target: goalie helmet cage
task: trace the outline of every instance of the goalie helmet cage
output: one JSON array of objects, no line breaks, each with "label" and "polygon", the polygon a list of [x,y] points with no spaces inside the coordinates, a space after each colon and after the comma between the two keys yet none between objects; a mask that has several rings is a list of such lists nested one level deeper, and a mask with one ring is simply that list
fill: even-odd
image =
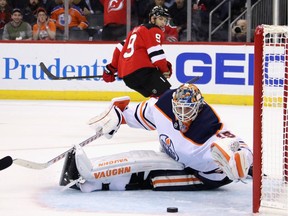
[{"label": "goalie helmet cage", "polygon": [[253,213],[264,211],[275,211],[286,212],[288,209],[288,133],[288,63],[288,26],[264,25],[256,27],[254,38],[254,112],[254,117],[253,134],[254,138],[253,151]]}]

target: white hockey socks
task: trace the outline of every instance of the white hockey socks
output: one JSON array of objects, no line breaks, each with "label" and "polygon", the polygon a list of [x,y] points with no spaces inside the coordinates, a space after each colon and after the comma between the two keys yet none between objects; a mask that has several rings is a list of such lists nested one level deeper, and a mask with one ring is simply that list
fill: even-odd
[{"label": "white hockey socks", "polygon": [[229,149],[224,151],[225,147],[214,142],[211,146],[211,155],[214,160],[225,173],[229,179],[233,180],[243,180],[247,177],[249,169],[252,164],[253,157],[251,151],[246,147],[240,146],[240,143],[235,140],[230,143],[228,147]]}]

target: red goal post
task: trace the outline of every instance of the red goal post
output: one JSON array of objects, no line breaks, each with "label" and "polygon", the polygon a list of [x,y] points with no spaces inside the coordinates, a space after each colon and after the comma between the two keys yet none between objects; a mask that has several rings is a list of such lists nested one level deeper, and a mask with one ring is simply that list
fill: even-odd
[{"label": "red goal post", "polygon": [[287,109],[288,95],[288,26],[264,25],[256,27],[254,41],[254,115],[253,134],[254,138],[253,149],[253,212],[256,213],[264,209],[273,209],[285,212],[288,210],[288,113]]}]

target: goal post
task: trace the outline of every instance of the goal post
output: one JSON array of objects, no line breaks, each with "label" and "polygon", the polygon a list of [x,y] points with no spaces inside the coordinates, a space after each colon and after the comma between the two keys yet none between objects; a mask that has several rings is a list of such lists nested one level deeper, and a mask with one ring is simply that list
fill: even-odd
[{"label": "goal post", "polygon": [[288,109],[288,38],[288,26],[264,25],[256,27],[254,38],[254,107],[253,114],[254,118],[253,127],[253,203],[253,212],[256,213],[266,208],[283,210],[285,213],[288,209]]}]

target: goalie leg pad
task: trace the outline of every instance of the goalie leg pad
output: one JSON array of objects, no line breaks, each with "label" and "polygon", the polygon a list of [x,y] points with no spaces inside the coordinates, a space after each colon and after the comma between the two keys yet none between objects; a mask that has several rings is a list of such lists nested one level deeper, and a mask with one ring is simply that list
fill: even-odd
[{"label": "goalie leg pad", "polygon": [[[161,152],[157,152],[150,150],[134,150],[136,151],[125,152],[108,156],[105,156],[100,158],[96,158],[92,160],[94,176],[95,179],[106,179],[112,177],[141,172],[143,172],[154,170],[184,170],[184,165],[176,161],[171,158],[166,154]],[[146,178],[148,174],[147,174],[144,178]]]},{"label": "goalie leg pad", "polygon": [[154,174],[153,172],[154,177],[151,177],[151,180],[153,187],[154,190],[170,190],[168,191],[177,190],[175,191],[182,190],[191,190],[191,186],[197,188],[198,185],[203,185],[203,182],[194,175],[192,174],[188,174],[183,170],[181,171],[161,171]]},{"label": "goalie leg pad", "polygon": [[75,159],[77,167],[77,169],[82,178],[86,179],[90,179],[92,177],[91,174],[93,167],[90,160],[88,158],[82,147],[78,145],[75,145],[75,149],[76,151],[75,155]]},{"label": "goalie leg pad", "polygon": [[90,161],[86,156],[82,149],[77,149],[76,154],[76,159],[77,167],[81,176],[86,180],[84,183],[79,185],[80,189],[85,192],[88,192],[102,189],[102,184],[109,184],[110,190],[124,190],[126,186],[129,182],[133,173],[144,172],[144,179],[146,179],[148,175],[151,170],[184,170],[184,165],[174,160],[164,153],[156,153],[155,151],[147,150],[142,150],[126,152],[112,155],[95,158]]}]

